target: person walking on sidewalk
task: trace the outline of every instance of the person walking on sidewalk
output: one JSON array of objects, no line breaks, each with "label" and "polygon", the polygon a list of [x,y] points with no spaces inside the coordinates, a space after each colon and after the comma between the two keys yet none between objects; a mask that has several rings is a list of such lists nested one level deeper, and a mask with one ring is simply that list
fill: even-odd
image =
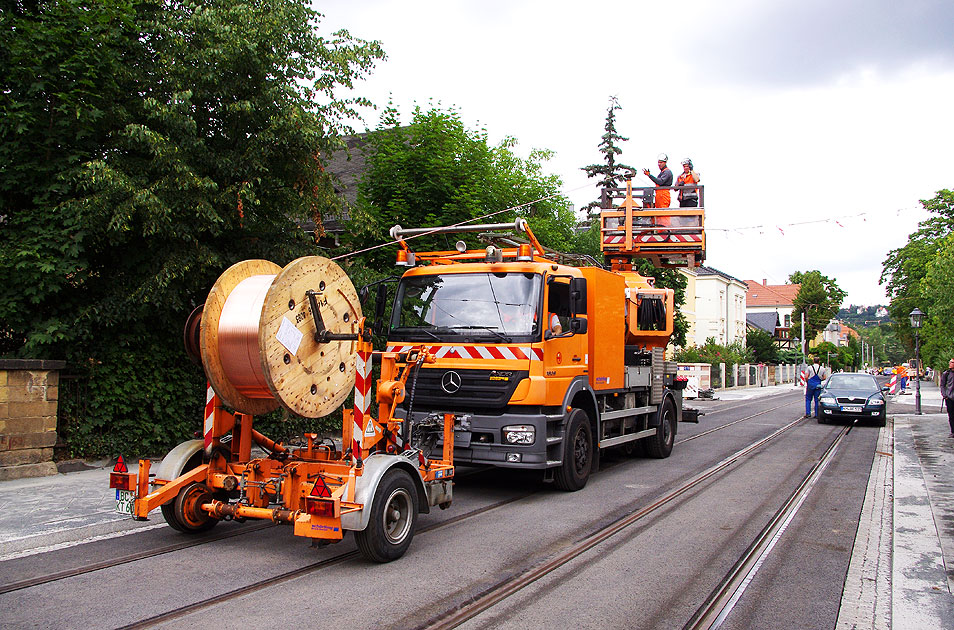
[{"label": "person walking on sidewalk", "polygon": [[940,377],[940,391],[947,411],[951,432],[951,437],[954,437],[954,357],[949,360],[949,368],[942,373]]},{"label": "person walking on sidewalk", "polygon": [[814,417],[818,418],[820,414],[818,406],[818,402],[822,383],[830,374],[827,368],[820,365],[820,359],[816,356],[813,361],[813,365],[809,366],[806,370],[807,378],[806,382],[805,403],[806,409],[804,418],[808,418],[812,416],[812,401],[814,401]]}]

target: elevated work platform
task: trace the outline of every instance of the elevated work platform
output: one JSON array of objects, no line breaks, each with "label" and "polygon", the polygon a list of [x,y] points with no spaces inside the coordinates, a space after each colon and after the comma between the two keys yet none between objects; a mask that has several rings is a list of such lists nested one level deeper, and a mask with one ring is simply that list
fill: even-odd
[{"label": "elevated work platform", "polygon": [[[665,188],[651,187],[633,188],[630,180],[626,180],[626,188],[609,188],[602,191],[600,220],[601,224],[601,251],[609,261],[621,261],[634,258],[647,258],[657,267],[699,267],[705,259],[704,202],[703,186],[693,186],[698,192],[700,208],[652,208],[654,192]],[[669,190],[678,191],[680,187],[668,187]],[[615,205],[617,199],[623,199],[619,205]]]}]

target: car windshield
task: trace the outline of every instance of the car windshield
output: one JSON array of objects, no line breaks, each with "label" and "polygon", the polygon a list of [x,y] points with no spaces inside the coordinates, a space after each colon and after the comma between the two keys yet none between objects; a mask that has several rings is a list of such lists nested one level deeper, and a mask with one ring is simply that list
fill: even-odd
[{"label": "car windshield", "polygon": [[393,337],[420,337],[438,339],[460,335],[505,338],[537,335],[542,288],[542,276],[533,273],[513,272],[509,273],[463,273],[412,276],[403,278],[399,286],[391,322]]},{"label": "car windshield", "polygon": [[858,390],[870,393],[879,391],[880,389],[875,379],[869,375],[857,374],[843,374],[834,374],[830,378],[826,388],[833,389]]}]

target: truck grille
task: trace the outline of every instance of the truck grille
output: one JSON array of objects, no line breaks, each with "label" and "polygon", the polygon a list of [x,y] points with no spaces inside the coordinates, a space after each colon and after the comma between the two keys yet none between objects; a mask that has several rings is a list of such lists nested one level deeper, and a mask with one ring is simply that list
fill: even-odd
[{"label": "truck grille", "polygon": [[[492,370],[421,368],[413,385],[414,374],[408,380],[407,386],[409,399],[412,386],[414,390],[413,406],[417,412],[429,408],[452,411],[462,411],[480,409],[501,409],[506,406],[520,381],[529,376],[529,371],[507,370]],[[461,383],[456,391],[450,391],[457,382]],[[408,403],[407,398],[403,404],[406,410]],[[455,373],[458,378],[448,373]]]}]

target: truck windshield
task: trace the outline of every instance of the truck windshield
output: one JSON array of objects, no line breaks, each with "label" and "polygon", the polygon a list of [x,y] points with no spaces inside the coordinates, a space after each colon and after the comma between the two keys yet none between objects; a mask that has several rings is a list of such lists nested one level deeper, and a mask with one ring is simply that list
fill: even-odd
[{"label": "truck windshield", "polygon": [[391,338],[440,340],[461,337],[491,337],[507,343],[538,334],[539,306],[541,299],[542,278],[538,274],[515,272],[511,273],[465,273],[413,276],[402,279],[398,289],[392,319]]}]

